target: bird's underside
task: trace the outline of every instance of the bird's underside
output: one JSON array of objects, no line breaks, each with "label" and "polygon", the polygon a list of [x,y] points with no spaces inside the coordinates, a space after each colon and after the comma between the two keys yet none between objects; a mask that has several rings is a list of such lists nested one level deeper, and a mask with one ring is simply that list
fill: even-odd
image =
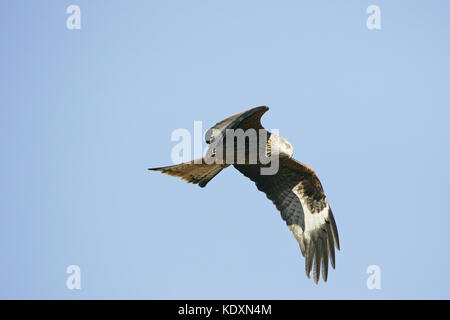
[{"label": "bird's underside", "polygon": [[[313,273],[314,282],[318,283],[321,271],[323,280],[327,281],[328,267],[328,261],[335,269],[335,246],[339,251],[339,239],[335,221],[330,207],[321,184],[314,171],[310,168],[292,158],[292,150],[287,154],[280,149],[278,160],[279,164],[277,172],[273,174],[261,174],[261,169],[269,165],[258,162],[249,162],[248,153],[245,153],[245,160],[237,163],[236,158],[232,158],[231,162],[223,161],[211,162],[216,155],[217,145],[226,145],[226,139],[224,133],[226,129],[247,129],[264,130],[260,122],[261,117],[269,108],[264,106],[251,109],[232,116],[218,123],[207,132],[205,141],[211,145],[204,158],[177,165],[148,169],[162,172],[168,175],[179,177],[189,183],[193,183],[203,187],[223,169],[232,165],[240,172],[254,182],[259,190],[265,193],[268,199],[272,201],[280,212],[282,217],[298,242],[302,253],[305,258],[305,269],[308,277]],[[270,153],[271,139],[271,134],[269,133],[266,140],[265,154]],[[289,144],[285,139],[281,138]]]}]

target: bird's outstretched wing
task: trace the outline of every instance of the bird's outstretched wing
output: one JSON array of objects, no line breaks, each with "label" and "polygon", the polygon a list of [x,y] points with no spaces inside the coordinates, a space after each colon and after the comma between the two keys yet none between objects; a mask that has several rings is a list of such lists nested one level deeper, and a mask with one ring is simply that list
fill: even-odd
[{"label": "bird's outstretched wing", "polygon": [[275,205],[280,212],[288,227],[293,233],[300,246],[302,254],[305,258],[305,268],[307,276],[310,277],[312,268],[314,265],[313,278],[317,284],[320,276],[320,269],[322,269],[322,278],[326,282],[328,271],[328,261],[330,260],[332,267],[335,268],[335,246],[339,251],[339,239],[335,221],[330,207],[320,182],[315,173],[312,169],[291,158],[280,158],[280,165],[277,175],[261,175],[259,166],[253,165],[233,165],[244,175],[254,181],[258,189],[263,192]]},{"label": "bird's outstretched wing", "polygon": [[231,116],[221,121],[208,130],[205,138],[207,143],[215,142],[207,150],[205,158],[195,160],[185,163],[170,166],[155,168],[149,168],[149,170],[158,171],[171,176],[179,177],[190,183],[198,184],[201,187],[205,187],[207,183],[219,173],[223,169],[229,166],[229,164],[223,163],[214,163],[206,160],[210,160],[215,150],[216,146],[219,146],[223,141],[226,129],[234,129],[241,128],[245,130],[252,128],[256,130],[262,128],[260,121],[261,116],[269,109],[266,105],[260,107],[256,107]]},{"label": "bird's outstretched wing", "polygon": [[229,117],[219,122],[212,127],[208,130],[205,136],[205,141],[209,144],[219,137],[219,136],[224,137],[226,133],[226,129],[236,129],[240,128],[246,130],[252,128],[256,130],[263,129],[260,120],[262,116],[270,107],[264,106],[260,106],[239,113]]}]

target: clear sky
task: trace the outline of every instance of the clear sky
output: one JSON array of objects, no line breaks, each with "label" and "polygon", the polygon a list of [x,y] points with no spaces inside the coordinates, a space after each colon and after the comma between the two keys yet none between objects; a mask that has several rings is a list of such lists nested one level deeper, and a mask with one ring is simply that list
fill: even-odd
[{"label": "clear sky", "polygon": [[[199,299],[203,298],[274,299],[365,299],[450,298],[450,206],[448,202],[450,186],[450,107],[450,8],[449,1],[123,1],[0,1],[0,298],[120,298]],[[336,258],[337,269],[329,271],[328,282],[317,285],[305,276],[304,261],[298,245],[273,204],[233,167],[223,171],[204,189],[145,169],[171,164],[172,132],[179,127],[193,131],[194,120],[203,120],[204,130],[230,115],[261,104],[271,107],[262,119],[265,128],[276,129],[294,145],[294,157],[314,168],[321,180],[335,216],[340,235],[341,249]],[[73,3],[81,8],[81,30],[68,30],[66,8]],[[368,5],[378,5],[381,10],[381,30],[369,30],[366,25]],[[81,289],[68,290],[66,283],[68,265],[78,265],[81,270]],[[369,265],[378,265],[381,271],[381,289],[369,290],[366,285]]]}]

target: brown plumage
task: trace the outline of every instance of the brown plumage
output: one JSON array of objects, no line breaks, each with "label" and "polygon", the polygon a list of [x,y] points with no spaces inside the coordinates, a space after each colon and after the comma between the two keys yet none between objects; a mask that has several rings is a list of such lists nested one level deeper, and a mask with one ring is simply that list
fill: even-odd
[{"label": "brown plumage", "polygon": [[[335,248],[340,249],[337,227],[330,207],[322,186],[314,170],[292,158],[293,149],[289,142],[285,139],[265,131],[260,122],[262,115],[269,109],[265,105],[238,113],[219,122],[207,132],[205,139],[210,146],[204,158],[177,165],[150,169],[169,175],[179,177],[186,181],[203,187],[222,170],[232,164],[236,169],[255,183],[258,189],[266,194],[280,212],[282,217],[298,242],[302,253],[305,258],[305,270],[308,277],[313,273],[314,282],[318,283],[321,272],[323,280],[327,281],[328,271],[328,261],[335,269]],[[248,162],[248,154],[246,154],[246,160],[243,164],[222,162],[214,163],[208,160],[215,156],[216,147],[224,147],[228,142],[225,133],[227,129],[247,129],[264,130],[267,134],[267,139],[263,145],[265,154],[270,155],[278,150],[279,159],[279,168],[275,174],[263,175],[261,170],[269,165],[259,162],[252,164]],[[278,149],[273,148],[274,141],[278,141]]]},{"label": "brown plumage", "polygon": [[207,164],[202,160],[201,162],[193,160],[190,162],[177,165],[163,167],[157,168],[151,168],[148,170],[159,171],[165,174],[172,176],[179,177],[189,183],[197,184],[201,187],[205,187],[208,182],[214,177],[223,169],[230,165],[224,164]]}]

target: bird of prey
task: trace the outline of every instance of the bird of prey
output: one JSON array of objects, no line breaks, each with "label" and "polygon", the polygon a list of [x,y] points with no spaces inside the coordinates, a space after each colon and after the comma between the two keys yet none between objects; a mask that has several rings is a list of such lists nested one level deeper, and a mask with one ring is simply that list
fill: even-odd
[{"label": "bird of prey", "polygon": [[[186,181],[203,187],[222,170],[231,165],[255,183],[257,188],[266,194],[280,212],[283,219],[299,244],[302,253],[305,258],[305,267],[306,275],[310,278],[312,269],[315,283],[319,281],[321,269],[323,279],[326,283],[328,272],[328,261],[335,269],[335,246],[339,251],[339,241],[337,227],[329,204],[321,184],[314,170],[292,158],[293,152],[292,145],[284,138],[269,132],[263,128],[260,121],[262,116],[269,108],[265,105],[247,110],[229,117],[213,126],[206,134],[206,141],[210,146],[203,158],[176,165],[148,169],[162,172],[171,176],[179,177]],[[261,160],[250,161],[250,147],[249,139],[245,140],[245,148],[244,159],[236,159],[236,154],[231,157],[231,161],[223,161],[211,162],[217,155],[219,149],[229,150],[222,152],[222,158],[230,149],[225,148],[233,142],[233,149],[237,154],[236,139],[224,134],[230,130],[253,130],[265,133],[257,138],[258,151],[265,155],[277,155],[279,163],[277,172],[270,174],[262,174],[261,169],[269,165]],[[274,153],[275,143],[277,148],[276,154]]]}]

